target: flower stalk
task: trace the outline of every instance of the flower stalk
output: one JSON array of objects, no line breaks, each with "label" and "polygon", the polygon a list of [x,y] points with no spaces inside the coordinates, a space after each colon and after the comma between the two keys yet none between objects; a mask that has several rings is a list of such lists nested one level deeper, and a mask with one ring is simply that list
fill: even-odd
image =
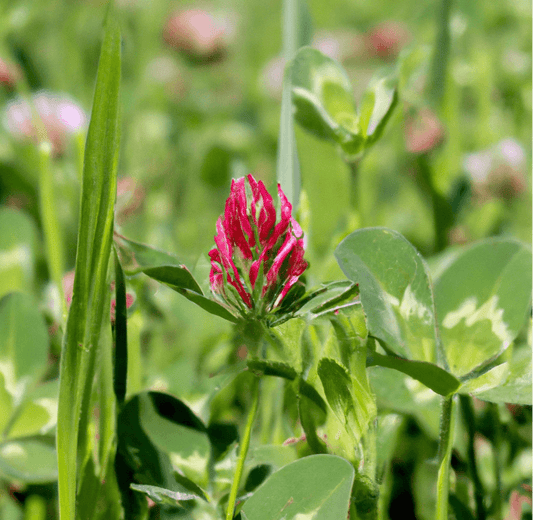
[{"label": "flower stalk", "polygon": [[251,392],[252,396],[252,404],[248,416],[240,447],[236,468],[229,496],[226,514],[226,520],[231,520],[234,518],[235,504],[239,487],[243,472],[244,466],[250,443],[251,434],[258,408],[259,400],[259,385],[260,381],[259,377],[253,377]]},{"label": "flower stalk", "polygon": [[435,520],[448,520],[449,475],[455,425],[454,400],[454,396],[443,398],[441,412],[439,441],[438,458],[437,497]]}]

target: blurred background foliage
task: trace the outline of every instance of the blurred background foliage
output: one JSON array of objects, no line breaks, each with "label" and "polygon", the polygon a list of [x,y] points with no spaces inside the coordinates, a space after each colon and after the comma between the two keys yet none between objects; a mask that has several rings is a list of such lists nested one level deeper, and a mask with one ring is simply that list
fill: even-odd
[{"label": "blurred background foliage", "polygon": [[[363,2],[308,0],[310,44],[341,62],[349,74],[357,102],[373,74],[386,68],[400,70],[399,103],[381,138],[360,164],[360,214],[365,226],[387,226],[404,234],[429,260],[437,250],[431,201],[419,184],[418,170],[426,168],[438,192],[449,202],[455,217],[446,242],[453,247],[492,235],[508,235],[531,244],[531,3],[525,0],[471,2],[467,0],[450,1],[448,65],[438,86],[428,84],[439,27],[440,2],[421,0]],[[206,280],[209,267],[206,253],[212,246],[216,220],[222,212],[232,178],[252,172],[272,190],[276,181],[276,159],[282,80],[281,1],[222,0],[198,3],[154,0],[117,0],[123,35],[122,130],[116,222],[122,235],[174,253],[201,279]],[[47,321],[50,350],[45,379],[55,379],[61,339],[59,294],[51,279],[43,249],[43,231],[39,201],[39,156],[36,143],[42,136],[35,110],[52,145],[52,167],[55,204],[64,247],[64,267],[67,272],[74,266],[83,144],[92,100],[106,2],[98,0],[71,2],[63,0],[0,0],[0,297],[14,290],[25,293],[37,301]],[[218,380],[208,378],[235,357],[235,339],[226,323],[145,278],[131,278],[127,289],[135,298],[129,313],[130,341],[138,343],[144,360],[130,367],[128,394],[148,388],[172,392],[206,417],[206,398],[215,390]],[[298,217],[307,234],[308,286],[343,277],[331,253],[340,240],[359,225],[350,212],[348,168],[332,145],[296,128],[303,191]],[[404,441],[397,457],[411,462],[398,468],[423,480],[421,445],[431,451],[435,439],[420,420],[413,418],[401,431]],[[213,400],[212,417],[222,420],[243,412],[237,383]],[[282,442],[289,434],[285,424],[274,424],[262,442]],[[199,19],[177,14],[192,9]],[[526,427],[531,418],[530,408],[524,410]],[[189,27],[199,24],[196,35]]]}]

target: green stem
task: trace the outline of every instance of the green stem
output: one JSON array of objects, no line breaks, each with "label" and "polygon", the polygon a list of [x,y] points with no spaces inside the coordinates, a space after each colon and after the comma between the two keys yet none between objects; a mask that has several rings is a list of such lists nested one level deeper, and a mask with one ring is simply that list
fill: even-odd
[{"label": "green stem", "polygon": [[435,520],[448,520],[449,473],[455,425],[454,402],[454,396],[442,398],[439,443],[438,458],[437,498]]},{"label": "green stem", "polygon": [[453,212],[449,203],[438,191],[434,184],[432,174],[427,155],[421,154],[417,160],[417,185],[430,201],[433,213],[434,226],[435,230],[435,252],[440,252],[447,246],[448,240],[448,232],[453,223],[454,217]]},{"label": "green stem", "polygon": [[239,455],[228,501],[228,505],[226,515],[226,520],[232,520],[234,516],[235,504],[240,483],[242,476],[245,461],[250,443],[251,433],[258,407],[259,399],[259,377],[254,377],[251,390],[252,396],[252,406],[250,410],[246,424],[245,429],[240,448]]},{"label": "green stem", "polygon": [[348,162],[350,180],[349,187],[350,191],[349,198],[350,202],[350,206],[357,216],[358,222],[358,227],[360,228],[364,227],[364,222],[362,209],[360,184],[361,184],[359,171],[360,161]]},{"label": "green stem", "polygon": [[445,84],[450,50],[450,19],[452,0],[441,0],[440,8],[437,15],[438,33],[435,45],[435,52],[431,66],[429,86],[430,86],[430,95],[435,103],[440,103],[443,97],[446,83]]},{"label": "green stem", "polygon": [[38,148],[39,160],[39,199],[40,211],[43,227],[45,242],[46,257],[51,277],[59,292],[62,314],[64,321],[68,312],[62,284],[64,251],[60,228],[56,212],[57,204],[54,194],[54,186],[50,164],[51,145],[46,142],[41,142]]},{"label": "green stem", "polygon": [[464,395],[459,396],[461,408],[463,418],[467,429],[468,437],[467,453],[468,459],[468,465],[471,479],[474,486],[474,494],[476,506],[476,518],[479,520],[485,520],[486,516],[486,512],[483,501],[484,497],[484,492],[483,485],[480,479],[477,467],[475,456],[474,438],[476,430],[476,420],[471,397]]},{"label": "green stem", "polygon": [[501,463],[500,459],[501,447],[501,426],[498,405],[494,403],[490,403],[488,404],[494,430],[494,433],[492,441],[492,445],[494,460],[495,482],[496,484],[494,492],[493,505],[494,516],[495,520],[502,520],[502,500]]}]

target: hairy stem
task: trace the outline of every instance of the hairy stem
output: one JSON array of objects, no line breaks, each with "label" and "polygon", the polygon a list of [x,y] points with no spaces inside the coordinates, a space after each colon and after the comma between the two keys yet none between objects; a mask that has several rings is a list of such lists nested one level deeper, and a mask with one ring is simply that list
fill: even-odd
[{"label": "hairy stem", "polygon": [[250,443],[251,433],[258,407],[259,399],[259,377],[254,377],[251,390],[252,398],[252,405],[247,420],[240,448],[239,455],[235,472],[229,496],[226,516],[226,520],[232,520],[234,516],[235,504],[240,483],[242,476],[245,461]]},{"label": "hairy stem", "polygon": [[437,498],[435,520],[448,520],[449,475],[455,423],[454,410],[454,396],[443,398],[442,402],[439,439],[438,460]]},{"label": "hairy stem", "polygon": [[493,506],[494,518],[497,520],[502,520],[502,501],[501,462],[500,458],[501,448],[501,426],[498,405],[495,403],[489,403],[489,408],[494,430],[494,433],[492,441],[492,446],[494,461],[495,482],[496,484],[493,497]]},{"label": "hairy stem", "polygon": [[468,439],[467,451],[469,472],[474,486],[474,494],[476,506],[476,518],[479,520],[485,520],[486,516],[486,512],[483,501],[484,495],[483,485],[479,476],[475,455],[474,438],[476,430],[476,421],[471,397],[464,395],[459,395],[462,415],[467,429]]}]

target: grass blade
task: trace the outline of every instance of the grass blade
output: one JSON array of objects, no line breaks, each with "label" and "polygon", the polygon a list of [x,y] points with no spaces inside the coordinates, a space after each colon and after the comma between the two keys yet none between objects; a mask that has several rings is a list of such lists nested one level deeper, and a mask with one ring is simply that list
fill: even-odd
[{"label": "grass blade", "polygon": [[79,421],[87,421],[88,410],[81,410],[81,403],[93,377],[95,351],[97,347],[104,310],[105,292],[107,288],[106,278],[111,246],[118,156],[119,132],[118,103],[120,79],[120,32],[117,22],[111,9],[108,14],[99,63],[93,107],[86,145],[82,186],[81,205],[73,296],[62,348],[57,433],[59,503],[61,520],[74,520],[76,499],[77,465],[77,456]]},{"label": "grass blade", "polygon": [[[294,128],[294,121],[292,103],[292,92],[290,64],[285,70],[283,82],[277,160],[277,179],[288,199],[296,210],[299,202],[300,186],[300,172]],[[299,47],[308,44],[311,35],[310,26],[310,18],[306,5],[303,0],[283,0],[283,52],[286,63],[293,59]]]}]

